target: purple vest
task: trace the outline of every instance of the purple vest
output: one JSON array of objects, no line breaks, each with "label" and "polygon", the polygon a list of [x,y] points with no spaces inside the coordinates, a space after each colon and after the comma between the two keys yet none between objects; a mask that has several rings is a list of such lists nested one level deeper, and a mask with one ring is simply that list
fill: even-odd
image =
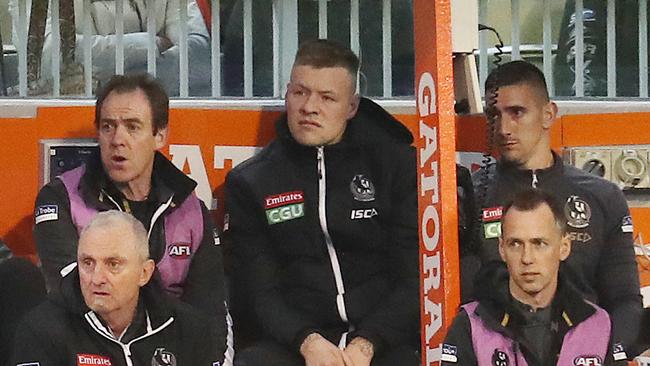
[{"label": "purple vest", "polygon": [[[591,304],[597,310],[594,314],[569,330],[563,340],[557,366],[588,365],[602,365],[605,359],[609,343],[611,323],[606,311],[595,305]],[[509,365],[527,366],[527,362],[520,351],[514,352],[514,341],[500,333],[486,327],[484,321],[474,312],[479,302],[473,302],[462,306],[468,315],[470,320],[473,348],[479,366],[494,366],[493,357],[496,351],[500,351],[499,356],[509,358]]]},{"label": "purple vest", "polygon": [[[167,214],[164,214],[165,246],[165,251],[157,266],[163,288],[173,296],[178,297],[182,296],[185,281],[192,258],[198,249],[203,239],[203,217],[200,203],[197,197],[192,193],[181,205],[176,207]],[[85,203],[79,191],[79,183],[85,171],[85,165],[64,173],[58,177],[64,184],[70,201],[70,208],[72,220],[77,229],[78,234],[92,219],[100,210],[89,206]],[[152,221],[151,228],[156,224]]]}]

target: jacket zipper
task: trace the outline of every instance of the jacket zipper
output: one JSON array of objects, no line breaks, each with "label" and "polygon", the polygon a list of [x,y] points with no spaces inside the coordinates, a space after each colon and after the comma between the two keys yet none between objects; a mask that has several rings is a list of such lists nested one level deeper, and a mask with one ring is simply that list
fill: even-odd
[{"label": "jacket zipper", "polygon": [[109,195],[106,191],[102,189],[102,191],[101,191],[114,205],[118,210],[122,212],[124,211],[120,205],[114,200],[112,196]]},{"label": "jacket zipper", "polygon": [[150,320],[148,313],[146,314],[147,328],[147,332],[141,336],[136,338],[125,344],[118,340],[117,340],[106,331],[104,326],[101,323],[94,312],[91,311],[85,314],[85,318],[93,330],[105,338],[119,345],[122,349],[127,366],[134,366],[131,356],[130,346],[135,342],[154,335],[167,327],[174,321],[174,317],[170,317],[167,321],[155,329],[151,329]]},{"label": "jacket zipper", "polygon": [[[173,195],[164,203],[157,208],[152,217],[149,228],[147,238],[149,239],[153,228],[157,220],[167,208],[171,205],[174,195]],[[119,211],[124,211],[120,205],[106,192],[103,189],[102,192],[115,206]]]},{"label": "jacket zipper", "polygon": [[341,319],[344,323],[349,323],[345,305],[344,296],[345,291],[338,257],[328,230],[326,212],[326,173],[325,164],[324,149],[322,146],[317,148],[318,175],[319,183],[319,202],[318,204],[320,225],[323,232],[330,261],[335,279],[337,290],[337,295],[336,300],[338,312]]},{"label": "jacket zipper", "polygon": [[538,182],[538,177],[535,170],[533,170],[532,173],[532,183],[531,181],[532,188],[537,188]]},{"label": "jacket zipper", "polygon": [[174,196],[172,193],[172,196],[163,204],[157,208],[152,217],[147,237],[150,238],[151,233],[155,223],[157,220],[167,208],[171,205]]}]

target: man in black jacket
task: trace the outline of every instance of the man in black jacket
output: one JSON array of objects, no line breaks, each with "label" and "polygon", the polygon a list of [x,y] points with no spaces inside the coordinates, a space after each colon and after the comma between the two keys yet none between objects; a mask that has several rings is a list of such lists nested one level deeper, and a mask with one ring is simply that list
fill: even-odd
[{"label": "man in black jacket", "polygon": [[581,365],[627,364],[625,350],[620,344],[611,344],[610,336],[611,324],[608,314],[601,308],[587,301],[563,276],[562,263],[570,255],[571,241],[568,235],[562,206],[550,194],[534,189],[520,191],[503,209],[502,233],[499,239],[499,253],[505,264],[495,261],[485,266],[477,279],[477,301],[464,305],[450,328],[443,345],[442,360],[443,365]]},{"label": "man in black jacket", "polygon": [[167,144],[169,107],[168,97],[158,82],[148,75],[116,75],[98,93],[95,111],[95,121],[100,151],[99,156],[92,156],[87,164],[64,173],[42,188],[36,200],[34,234],[38,253],[49,290],[57,288],[62,274],[74,265],[79,233],[98,212],[114,209],[130,213],[140,220],[148,231],[151,257],[156,262],[161,283],[164,291],[216,317],[226,324],[226,311],[221,247],[209,212],[194,193],[196,183],[177,168],[158,151]]},{"label": "man in black jacket", "polygon": [[359,61],[351,50],[325,39],[304,43],[297,52],[285,100],[287,112],[276,124],[277,138],[256,156],[234,168],[226,179],[227,226],[224,232],[226,257],[231,281],[236,324],[249,324],[235,330],[253,335],[257,343],[238,352],[235,364],[248,365],[385,365],[418,363],[418,265],[416,160],[410,132],[378,105],[355,94]]},{"label": "man in black jacket", "polygon": [[12,256],[10,250],[0,241],[0,252],[0,256],[7,254],[7,258],[0,259],[0,325],[0,365],[5,366],[9,364],[16,329],[23,316],[36,306],[45,301],[46,294],[44,278],[38,268],[28,260],[24,258]]},{"label": "man in black jacket", "polygon": [[572,252],[566,261],[568,278],[588,298],[608,311],[612,318],[614,342],[622,342],[630,354],[636,353],[631,346],[638,335],[642,306],[639,288],[639,280],[633,247],[633,226],[627,203],[620,189],[612,183],[563,163],[560,157],[551,150],[549,132],[557,114],[557,106],[549,100],[544,75],[533,65],[523,61],[514,61],[501,66],[491,73],[486,81],[487,115],[494,128],[495,146],[500,153],[499,161],[475,173],[475,194],[480,210],[478,233],[483,263],[499,259],[497,240],[500,233],[501,206],[518,192],[533,187],[552,192],[557,199],[564,203],[564,211],[572,244]]},{"label": "man in black jacket", "polygon": [[128,214],[113,210],[100,213],[81,232],[78,248],[78,266],[63,278],[60,291],[54,292],[49,300],[29,313],[17,331],[12,365],[149,365],[156,366],[179,365],[221,365],[224,361],[225,342],[222,326],[186,304],[165,296],[150,280],[156,268],[154,261],[150,259],[147,232],[139,221]]}]

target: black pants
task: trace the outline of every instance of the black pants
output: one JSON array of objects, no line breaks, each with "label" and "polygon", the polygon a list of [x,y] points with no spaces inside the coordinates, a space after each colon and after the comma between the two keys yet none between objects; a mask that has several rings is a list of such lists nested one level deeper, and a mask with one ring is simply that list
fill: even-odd
[{"label": "black pants", "polygon": [[[234,364],[236,366],[305,366],[304,359],[300,354],[292,352],[285,347],[277,343],[268,341],[256,343],[236,353]],[[396,365],[405,366],[416,366],[420,364],[419,350],[413,348],[408,346],[401,346],[393,349],[385,350],[379,355],[373,359],[371,366],[392,366]]]}]

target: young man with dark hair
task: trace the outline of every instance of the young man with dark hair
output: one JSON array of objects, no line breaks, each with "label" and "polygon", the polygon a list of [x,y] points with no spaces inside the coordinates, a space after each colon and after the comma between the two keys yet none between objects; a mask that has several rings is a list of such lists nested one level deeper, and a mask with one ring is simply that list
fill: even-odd
[{"label": "young man with dark hair", "polygon": [[563,209],[550,194],[534,189],[517,192],[512,201],[503,208],[498,250],[500,257],[505,263],[493,262],[486,267],[501,268],[492,272],[493,276],[482,276],[477,279],[477,301],[464,305],[450,328],[443,346],[442,365],[474,365],[483,366],[504,365],[580,365],[627,364],[625,352],[621,345],[611,343],[611,323],[607,312],[589,301],[565,279],[561,263],[569,257],[571,250],[571,240],[568,235]]},{"label": "young man with dark hair", "polygon": [[624,344],[630,350],[638,334],[642,307],[639,289],[639,280],[633,247],[633,227],[627,203],[620,189],[612,183],[563,163],[561,157],[552,151],[550,145],[550,129],[557,115],[557,106],[549,99],[543,74],[533,65],[523,61],[514,61],[500,66],[489,75],[486,84],[486,113],[494,129],[495,148],[500,152],[500,159],[474,175],[475,193],[480,210],[481,227],[477,228],[484,263],[500,259],[497,242],[499,235],[502,205],[520,191],[533,187],[549,191],[562,202],[573,250],[566,261],[569,280],[573,282],[585,296],[601,306],[611,314],[613,325],[613,339]]},{"label": "young man with dark hair", "polygon": [[276,122],[277,138],[257,155],[233,169],[226,179],[225,197],[228,220],[224,234],[235,315],[236,333],[252,336],[254,344],[238,351],[235,365],[415,365],[419,363],[418,266],[416,159],[410,132],[377,104],[356,94],[358,60],[349,49],[327,40],[316,40],[303,44],[297,54],[285,97],[286,113]]},{"label": "young man with dark hair", "polygon": [[56,291],[63,276],[76,266],[76,252],[80,232],[99,211],[118,210],[133,214],[147,228],[151,255],[157,266],[158,277],[164,291],[219,319],[222,339],[226,343],[227,327],[222,254],[209,211],[193,192],[197,185],[158,151],[166,145],[168,133],[168,98],[161,86],[148,75],[114,76],[98,94],[95,122],[100,150],[99,156],[92,156],[87,163],[56,178],[41,189],[36,202],[34,234],[38,253],[49,289]]}]

